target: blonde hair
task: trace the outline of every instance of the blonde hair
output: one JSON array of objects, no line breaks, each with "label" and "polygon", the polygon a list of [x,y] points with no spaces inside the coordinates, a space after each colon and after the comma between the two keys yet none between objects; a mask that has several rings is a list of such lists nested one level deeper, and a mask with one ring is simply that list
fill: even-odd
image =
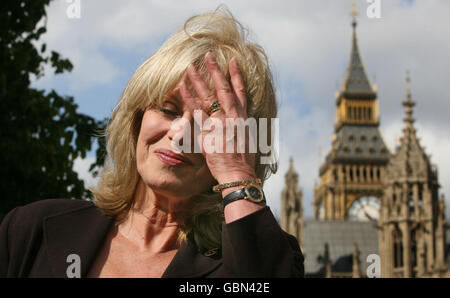
[{"label": "blonde hair", "polygon": [[[106,214],[122,219],[126,217],[133,204],[133,199],[139,178],[136,162],[136,146],[143,113],[149,107],[160,106],[167,95],[181,79],[188,65],[193,63],[205,79],[206,83],[213,89],[213,83],[204,64],[204,56],[209,51],[216,55],[219,66],[229,81],[228,63],[233,56],[237,59],[246,89],[248,117],[272,119],[276,117],[277,111],[276,98],[268,59],[263,49],[257,44],[247,41],[247,31],[231,14],[228,10],[222,11],[219,6],[215,11],[192,17],[185,22],[184,26],[168,39],[156,53],[149,58],[138,68],[129,81],[122,94],[120,101],[114,110],[106,131],[107,143],[107,155],[97,188],[92,189],[95,204]],[[190,232],[200,252],[221,246],[221,227],[223,220],[223,211],[221,207],[221,195],[208,191],[192,198],[195,206],[190,218],[180,230],[178,241],[182,242]],[[257,151],[255,171],[257,176],[264,181],[277,170],[277,163],[260,164],[261,153]],[[271,135],[270,125],[268,135]]]}]

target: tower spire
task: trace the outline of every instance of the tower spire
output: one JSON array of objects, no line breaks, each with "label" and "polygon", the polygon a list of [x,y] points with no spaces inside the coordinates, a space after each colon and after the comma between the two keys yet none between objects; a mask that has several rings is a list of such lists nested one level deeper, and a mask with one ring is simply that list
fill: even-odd
[{"label": "tower spire", "polygon": [[411,83],[410,74],[409,70],[406,71],[406,75],[407,91],[407,100],[411,100]]},{"label": "tower spire", "polygon": [[288,185],[292,183],[292,184],[297,185],[298,183],[298,174],[294,168],[294,163],[293,158],[294,157],[290,156],[289,161],[289,168],[285,175],[286,184]]},{"label": "tower spire", "polygon": [[413,117],[413,107],[414,107],[416,103],[412,100],[411,89],[411,82],[410,75],[409,71],[406,71],[406,99],[407,100],[402,103],[405,108],[405,112],[406,116],[404,119],[405,125],[406,123],[407,128],[412,128],[413,124],[415,120]]},{"label": "tower spire", "polygon": [[356,2],[357,1],[353,0],[352,5],[351,18],[352,16],[352,22],[351,24],[353,29],[352,36],[352,47],[351,51],[349,64],[347,68],[347,72],[343,82],[341,96],[348,97],[366,97],[375,98],[375,93],[372,89],[365,71],[359,51],[357,35],[356,31],[357,23],[356,18],[358,14],[356,6]]},{"label": "tower spire", "polygon": [[356,0],[352,0],[352,10],[351,14],[352,18],[352,27],[355,29],[357,25],[356,18],[358,13],[357,11],[356,4]]},{"label": "tower spire", "polygon": [[292,156],[289,159],[289,168],[285,175],[285,185],[282,192],[281,201],[282,212],[281,215],[281,227],[287,232],[295,236],[299,240],[301,249],[303,249],[304,241],[304,225],[302,192],[298,184],[298,175],[294,168],[294,162]]}]

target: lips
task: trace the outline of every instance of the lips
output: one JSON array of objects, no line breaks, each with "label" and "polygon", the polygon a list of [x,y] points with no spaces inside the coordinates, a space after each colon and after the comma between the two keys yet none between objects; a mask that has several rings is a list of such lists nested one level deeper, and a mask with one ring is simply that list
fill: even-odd
[{"label": "lips", "polygon": [[172,165],[187,164],[191,164],[191,162],[185,157],[170,150],[164,149],[157,149],[153,152],[157,155],[161,161],[167,164]]}]

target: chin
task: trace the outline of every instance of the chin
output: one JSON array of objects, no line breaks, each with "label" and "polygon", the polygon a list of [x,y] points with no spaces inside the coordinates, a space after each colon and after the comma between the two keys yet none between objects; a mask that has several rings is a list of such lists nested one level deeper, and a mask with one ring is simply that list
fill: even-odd
[{"label": "chin", "polygon": [[[188,198],[201,193],[208,189],[208,185],[213,184],[212,176],[202,172],[201,174],[192,170],[192,167],[184,167],[170,166],[163,163],[157,159],[153,159],[139,165],[137,169],[143,183],[154,191],[162,194],[166,196],[177,197],[181,199]],[[202,180],[202,184],[198,182]]]},{"label": "chin", "polygon": [[192,190],[188,189],[192,182],[184,181],[173,174],[173,173],[161,170],[159,171],[155,171],[149,172],[153,174],[141,175],[142,182],[146,185],[144,186],[151,188],[155,192],[163,194],[167,196],[184,198],[191,196]]}]

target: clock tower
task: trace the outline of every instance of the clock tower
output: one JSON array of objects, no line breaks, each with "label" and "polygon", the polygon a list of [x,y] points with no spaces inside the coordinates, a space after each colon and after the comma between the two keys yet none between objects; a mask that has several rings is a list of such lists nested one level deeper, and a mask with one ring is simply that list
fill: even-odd
[{"label": "clock tower", "polygon": [[383,194],[383,184],[382,179],[390,154],[379,131],[379,112],[376,86],[370,84],[364,68],[358,46],[358,41],[356,31],[357,24],[356,19],[356,9],[352,13],[353,18],[352,23],[353,32],[350,59],[346,74],[340,91],[336,92],[336,111],[335,132],[332,138],[332,146],[319,170],[320,184],[314,188],[314,206],[316,219],[335,220],[374,220],[378,219],[379,201]]}]

